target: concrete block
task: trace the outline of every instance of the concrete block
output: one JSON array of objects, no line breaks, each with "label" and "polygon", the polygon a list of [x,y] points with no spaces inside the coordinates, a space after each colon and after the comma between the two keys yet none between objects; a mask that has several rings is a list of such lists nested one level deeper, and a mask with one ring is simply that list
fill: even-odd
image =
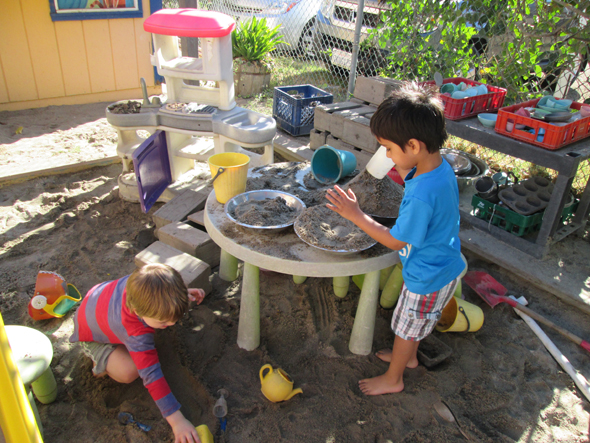
[{"label": "concrete block", "polygon": [[326,131],[322,131],[315,129],[313,129],[310,133],[310,150],[314,150],[326,144],[326,139],[328,132]]},{"label": "concrete block", "polygon": [[209,194],[206,190],[198,190],[188,189],[175,197],[164,205],[154,213],[153,218],[157,230],[170,223],[185,220],[188,215],[203,209]]},{"label": "concrete block", "polygon": [[160,241],[157,241],[136,255],[135,260],[136,266],[141,267],[150,263],[161,263],[166,264],[177,270],[181,275],[188,288],[202,288],[206,293],[210,292],[212,288],[209,279],[211,273],[211,269],[209,265],[203,261],[170,246]]},{"label": "concrete block", "polygon": [[345,120],[343,129],[342,140],[369,153],[375,153],[380,145],[375,137],[371,132],[370,127],[370,119],[362,115],[357,115]]},{"label": "concrete block", "polygon": [[162,227],[159,231],[159,240],[164,243],[183,252],[195,257],[209,264],[212,268],[219,265],[220,249],[206,232],[202,231],[183,222],[174,222]]},{"label": "concrete block", "polygon": [[377,77],[366,77],[358,76],[355,83],[354,97],[361,100],[366,101],[375,105],[378,105],[396,89],[398,89],[402,82],[396,80]]}]

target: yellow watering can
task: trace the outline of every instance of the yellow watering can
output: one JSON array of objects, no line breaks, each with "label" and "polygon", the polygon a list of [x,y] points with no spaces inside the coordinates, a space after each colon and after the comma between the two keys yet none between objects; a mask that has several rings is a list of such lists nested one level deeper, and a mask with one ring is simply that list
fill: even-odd
[{"label": "yellow watering can", "polygon": [[[275,371],[270,364],[265,364],[260,370],[261,390],[265,397],[272,402],[279,402],[288,400],[297,394],[302,393],[302,388],[293,389],[293,382],[286,372],[278,368]],[[263,373],[266,369],[270,370],[263,377]]]}]

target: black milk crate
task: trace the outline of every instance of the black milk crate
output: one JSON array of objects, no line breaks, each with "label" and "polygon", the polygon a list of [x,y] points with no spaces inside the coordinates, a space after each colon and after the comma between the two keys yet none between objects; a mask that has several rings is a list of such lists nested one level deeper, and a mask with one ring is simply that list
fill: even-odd
[{"label": "black milk crate", "polygon": [[314,126],[314,115],[315,107],[321,104],[331,104],[333,101],[333,95],[313,86],[309,85],[302,85],[279,87],[274,87],[273,116],[277,122],[277,126],[294,136],[301,135],[308,135]]}]

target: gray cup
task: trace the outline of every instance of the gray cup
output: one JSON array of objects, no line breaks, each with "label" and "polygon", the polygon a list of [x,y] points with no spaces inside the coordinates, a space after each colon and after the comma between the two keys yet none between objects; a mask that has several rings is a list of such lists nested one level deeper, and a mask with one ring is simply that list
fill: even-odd
[{"label": "gray cup", "polygon": [[498,196],[498,186],[494,179],[488,176],[484,176],[475,181],[474,185],[479,197],[480,197],[491,202],[496,203],[499,201]]}]

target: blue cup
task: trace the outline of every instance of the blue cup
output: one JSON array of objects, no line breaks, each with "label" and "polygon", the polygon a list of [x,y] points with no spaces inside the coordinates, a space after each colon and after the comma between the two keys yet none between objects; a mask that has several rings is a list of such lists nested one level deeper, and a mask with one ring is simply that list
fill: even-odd
[{"label": "blue cup", "polygon": [[451,94],[457,90],[457,86],[455,84],[451,83],[447,83],[443,85],[442,86],[440,90],[441,93],[449,93]]},{"label": "blue cup", "polygon": [[339,150],[329,145],[325,145],[318,148],[313,154],[311,162],[311,170],[312,174],[317,181],[324,184],[336,183],[342,178],[348,175],[354,171],[357,163],[355,155],[349,151]]}]

